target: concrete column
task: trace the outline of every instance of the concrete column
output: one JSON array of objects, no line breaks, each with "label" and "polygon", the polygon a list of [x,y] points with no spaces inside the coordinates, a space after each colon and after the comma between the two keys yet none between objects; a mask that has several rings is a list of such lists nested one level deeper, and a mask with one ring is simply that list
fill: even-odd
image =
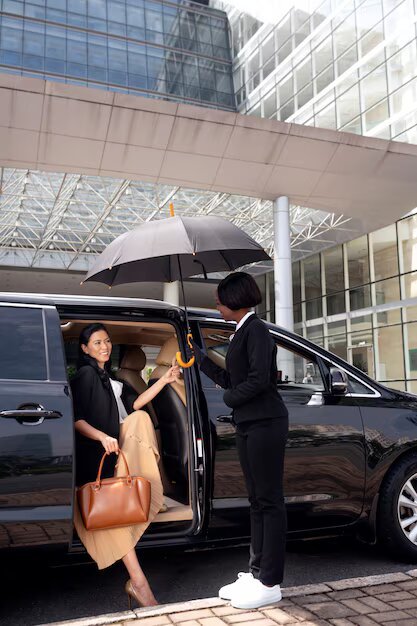
[{"label": "concrete column", "polygon": [[[280,326],[290,331],[293,331],[293,311],[292,278],[291,250],[289,204],[289,197],[282,196],[276,199],[273,203],[274,237],[275,250],[274,257],[274,281],[275,303],[275,323]],[[277,358],[278,370],[282,371],[282,381],[295,382],[295,376],[294,359],[292,353],[279,347]]]},{"label": "concrete column", "polygon": [[179,281],[173,281],[175,282],[164,283],[163,288],[163,301],[179,306],[180,296],[179,285]]},{"label": "concrete column", "polygon": [[293,331],[293,307],[292,284],[292,273],[290,231],[289,201],[288,197],[283,196],[276,199],[273,203],[274,233],[275,252],[274,257],[274,279],[275,301],[275,323],[280,326],[288,330]]}]

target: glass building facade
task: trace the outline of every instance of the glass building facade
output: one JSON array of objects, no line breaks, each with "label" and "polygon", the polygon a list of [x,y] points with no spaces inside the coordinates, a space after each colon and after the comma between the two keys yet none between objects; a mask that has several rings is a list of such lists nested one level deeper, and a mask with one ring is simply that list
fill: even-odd
[{"label": "glass building facade", "polygon": [[0,71],[152,97],[161,98],[235,111],[227,16],[223,12],[191,1],[127,0],[0,0]]},{"label": "glass building facade", "polygon": [[[245,114],[417,144],[417,2],[413,0],[306,0],[283,13],[271,24],[240,12],[231,0],[227,2],[216,1],[215,5],[228,11],[231,24],[234,78],[238,109]],[[327,348],[387,385],[417,393],[417,211],[396,223],[293,263],[294,324],[296,332]],[[266,279],[269,308],[265,315],[274,318],[273,280],[271,273]]]}]

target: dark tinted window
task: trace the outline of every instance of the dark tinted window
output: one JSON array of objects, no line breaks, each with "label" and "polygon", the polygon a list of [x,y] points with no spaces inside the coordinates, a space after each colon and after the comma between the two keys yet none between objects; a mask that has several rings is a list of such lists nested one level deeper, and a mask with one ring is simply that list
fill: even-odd
[{"label": "dark tinted window", "polygon": [[2,306],[0,310],[0,379],[41,380],[45,380],[47,376],[42,310],[22,307]]}]

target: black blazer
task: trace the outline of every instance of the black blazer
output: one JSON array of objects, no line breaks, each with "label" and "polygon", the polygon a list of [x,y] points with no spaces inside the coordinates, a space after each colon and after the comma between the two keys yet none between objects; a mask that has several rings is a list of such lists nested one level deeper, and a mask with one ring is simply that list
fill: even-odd
[{"label": "black blazer", "polygon": [[202,371],[221,387],[225,388],[224,399],[225,404],[233,409],[233,417],[236,424],[261,419],[288,417],[288,412],[277,389],[277,381],[276,346],[265,324],[253,313],[237,331],[231,342],[226,357],[226,371],[215,364],[206,356],[202,359],[200,366]]}]

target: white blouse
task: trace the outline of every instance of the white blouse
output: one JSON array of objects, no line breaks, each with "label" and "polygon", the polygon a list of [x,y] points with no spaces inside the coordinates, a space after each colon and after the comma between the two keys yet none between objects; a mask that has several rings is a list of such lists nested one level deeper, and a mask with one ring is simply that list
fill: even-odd
[{"label": "white blouse", "polygon": [[112,388],[117,404],[119,416],[119,423],[123,423],[124,420],[128,415],[122,400],[121,396],[123,388],[123,384],[119,381],[110,378],[110,381]]}]

